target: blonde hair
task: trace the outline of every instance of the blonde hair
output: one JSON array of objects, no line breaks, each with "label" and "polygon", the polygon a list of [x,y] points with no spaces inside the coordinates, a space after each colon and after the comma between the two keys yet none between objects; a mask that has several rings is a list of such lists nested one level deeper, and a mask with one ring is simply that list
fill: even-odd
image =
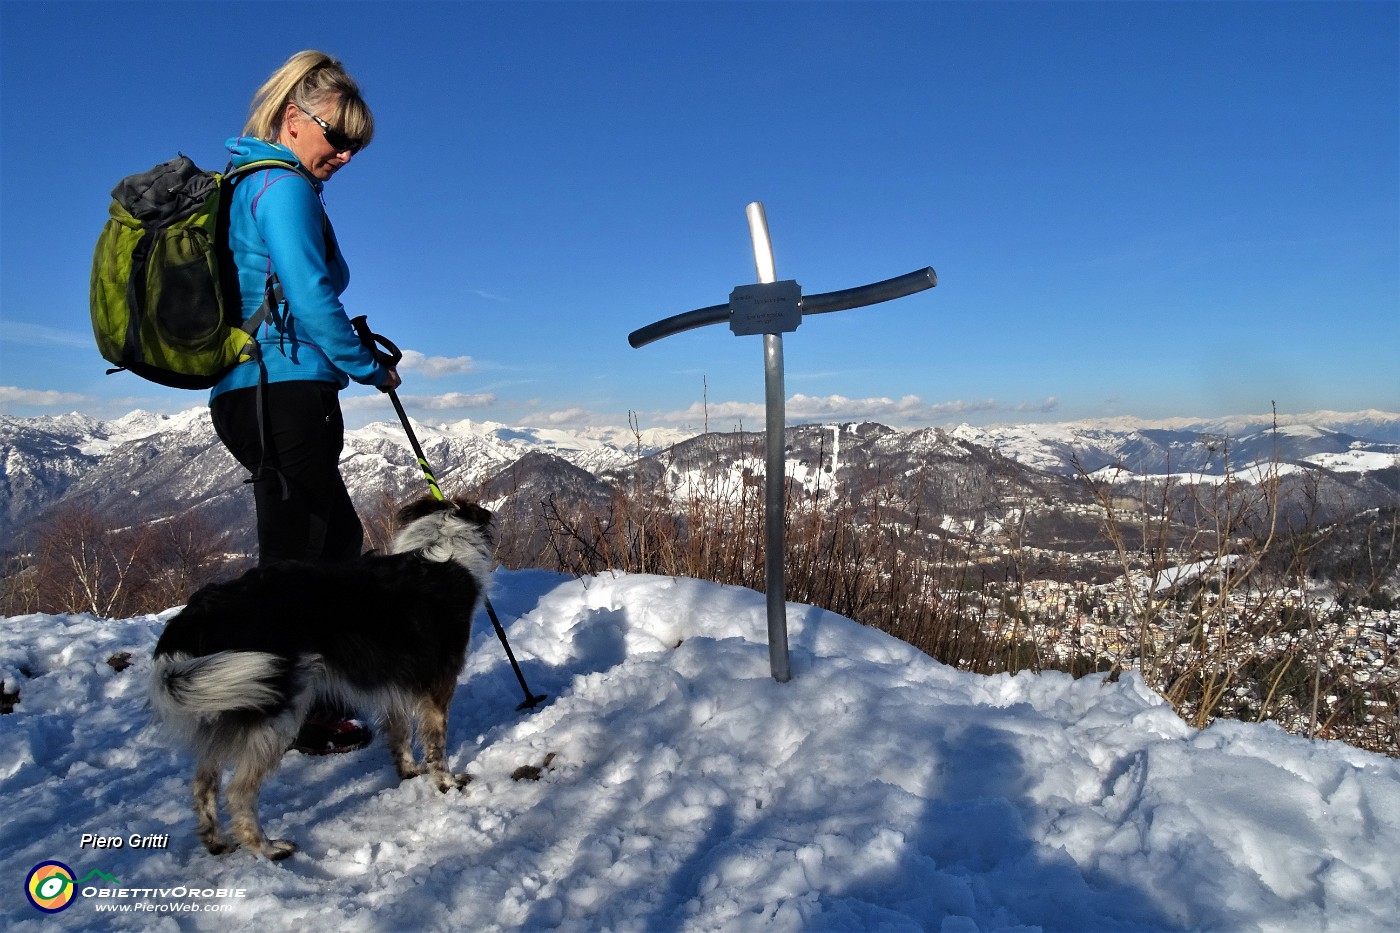
[{"label": "blonde hair", "polygon": [[[254,95],[243,134],[274,142],[279,137],[287,103],[293,103],[313,111],[343,133],[367,147],[373,135],[374,125],[372,113],[360,94],[359,86],[345,70],[340,61],[321,51],[307,50],[294,54],[267,79]],[[332,99],[336,101],[333,113],[328,114],[316,109]]]}]

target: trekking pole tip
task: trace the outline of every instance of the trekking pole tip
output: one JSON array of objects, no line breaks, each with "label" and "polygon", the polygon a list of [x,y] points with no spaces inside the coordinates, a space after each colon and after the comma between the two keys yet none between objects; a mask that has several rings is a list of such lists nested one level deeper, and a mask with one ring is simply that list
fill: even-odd
[{"label": "trekking pole tip", "polygon": [[517,711],[523,711],[529,709],[533,709],[548,699],[548,695],[530,695],[521,703],[516,708]]}]

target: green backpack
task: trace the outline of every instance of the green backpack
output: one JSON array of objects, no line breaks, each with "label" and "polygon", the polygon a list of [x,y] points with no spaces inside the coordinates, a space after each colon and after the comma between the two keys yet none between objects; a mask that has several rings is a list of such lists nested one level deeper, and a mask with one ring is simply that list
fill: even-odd
[{"label": "green backpack", "polygon": [[110,216],[97,242],[91,275],[90,308],[94,333],[101,356],[116,366],[109,373],[125,370],[162,385],[191,389],[211,388],[236,364],[257,358],[258,347],[253,335],[282,297],[273,275],[261,307],[245,324],[242,320],[237,278],[227,246],[228,203],[233,184],[242,174],[271,166],[295,167],[280,160],[259,160],[225,174],[200,171],[188,157],[181,155],[146,172],[123,178],[113,190]]}]

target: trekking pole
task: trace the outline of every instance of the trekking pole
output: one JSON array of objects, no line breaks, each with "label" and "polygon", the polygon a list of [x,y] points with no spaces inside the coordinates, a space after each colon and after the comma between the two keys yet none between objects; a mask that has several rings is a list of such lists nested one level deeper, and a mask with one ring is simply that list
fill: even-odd
[{"label": "trekking pole", "polygon": [[[400,420],[413,452],[434,497],[440,501],[446,501],[408,418],[407,414],[395,390],[391,389],[386,391]],[[499,620],[488,596],[483,596],[484,606],[524,694],[525,700],[515,708],[519,710],[530,709],[547,699],[547,695],[535,695],[531,692],[509,643],[503,626]],[[397,346],[387,339],[370,331],[366,316],[360,316],[353,319],[351,323],[363,343],[391,365],[396,365],[402,358],[402,353]]]}]

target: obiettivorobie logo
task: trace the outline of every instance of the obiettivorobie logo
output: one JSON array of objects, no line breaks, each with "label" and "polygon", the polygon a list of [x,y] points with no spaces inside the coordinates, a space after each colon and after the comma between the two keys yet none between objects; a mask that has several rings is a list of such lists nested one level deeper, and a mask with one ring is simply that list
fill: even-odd
[{"label": "obiettivorobie logo", "polygon": [[198,884],[164,884],[131,888],[123,886],[117,878],[100,870],[92,870],[79,879],[71,866],[56,860],[47,860],[34,865],[25,879],[26,897],[34,908],[44,913],[54,914],[66,909],[79,899],[90,901],[97,912],[225,912],[233,910],[236,901],[247,898],[247,891],[241,888],[206,887]]},{"label": "obiettivorobie logo", "polygon": [[67,908],[77,899],[78,887],[96,878],[110,885],[120,886],[120,881],[98,870],[94,870],[82,879],[76,879],[73,870],[64,863],[54,860],[38,863],[29,873],[26,879],[26,895],[30,903],[37,909],[46,913],[57,913]]}]

